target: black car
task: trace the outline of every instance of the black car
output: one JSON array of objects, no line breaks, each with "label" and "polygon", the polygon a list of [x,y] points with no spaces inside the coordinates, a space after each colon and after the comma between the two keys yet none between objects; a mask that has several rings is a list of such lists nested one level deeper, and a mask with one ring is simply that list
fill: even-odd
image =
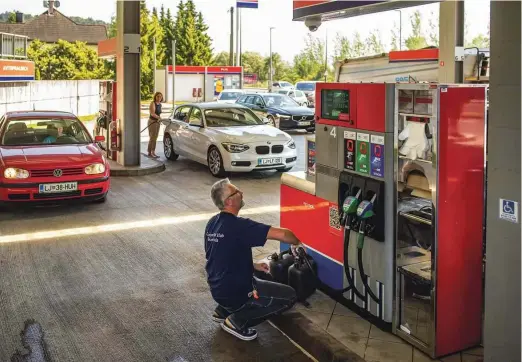
[{"label": "black car", "polygon": [[306,107],[301,106],[293,99],[285,95],[273,93],[263,93],[259,94],[246,94],[241,96],[236,102],[249,108],[260,117],[268,119],[268,123],[282,130],[295,129],[305,129],[309,132],[315,132],[315,126],[314,111]]}]

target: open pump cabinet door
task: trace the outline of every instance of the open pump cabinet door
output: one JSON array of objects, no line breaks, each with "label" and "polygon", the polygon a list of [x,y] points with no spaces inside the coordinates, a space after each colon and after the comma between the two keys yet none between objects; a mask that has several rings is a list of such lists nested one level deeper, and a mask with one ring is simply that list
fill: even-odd
[{"label": "open pump cabinet door", "polygon": [[320,289],[374,324],[399,336],[434,358],[457,352],[480,344],[482,307],[482,257],[484,190],[486,87],[481,85],[316,83],[316,108],[315,165],[313,177],[292,173],[283,174],[281,190],[281,226],[291,228],[304,243],[317,264]]}]

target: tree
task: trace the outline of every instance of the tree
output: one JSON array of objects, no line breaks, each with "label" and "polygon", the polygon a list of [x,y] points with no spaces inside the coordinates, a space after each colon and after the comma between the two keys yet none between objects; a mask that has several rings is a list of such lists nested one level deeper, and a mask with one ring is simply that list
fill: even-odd
[{"label": "tree", "polygon": [[36,79],[41,80],[69,80],[92,79],[112,79],[114,75],[106,62],[98,58],[96,51],[82,42],[70,43],[60,39],[56,44],[48,45],[38,40],[33,40],[28,49],[28,58],[35,62],[35,71]]},{"label": "tree", "polygon": [[325,70],[325,45],[323,41],[314,37],[309,33],[305,39],[305,47],[299,54],[294,57],[294,70],[296,74],[300,79],[315,80],[323,79]]},{"label": "tree", "polygon": [[427,47],[427,42],[422,32],[421,23],[421,15],[418,10],[413,13],[410,19],[412,28],[412,34],[405,40],[405,44],[408,49],[411,50],[419,49]]},{"label": "tree", "polygon": [[437,47],[439,46],[439,17],[435,16],[434,12],[431,12],[429,22],[430,31],[429,34],[430,45]]},{"label": "tree", "polygon": [[342,60],[352,58],[354,57],[352,44],[350,40],[345,36],[340,35],[342,34],[337,33],[334,43],[334,60]]},{"label": "tree", "polygon": [[227,66],[229,62],[229,52],[223,51],[218,53],[213,57],[213,58],[211,62],[212,65],[217,66]]},{"label": "tree", "polygon": [[352,42],[353,46],[352,45],[353,53],[353,57],[357,58],[359,57],[363,57],[367,55],[368,55],[368,50],[366,45],[361,39],[360,33],[359,32],[355,32],[354,37]]},{"label": "tree", "polygon": [[[265,60],[262,55],[256,52],[247,52],[242,53],[242,64],[245,73],[249,73],[258,74],[258,81],[263,81],[267,80],[268,72],[264,71],[265,64]],[[228,64],[228,59],[226,59],[225,65]],[[269,63],[269,56],[268,58],[268,65]]]},{"label": "tree", "polygon": [[165,14],[163,4],[160,12],[160,25],[163,31],[164,36],[163,39],[163,47],[165,51],[165,55],[164,60],[162,63],[163,65],[172,64],[172,43],[175,38],[174,24],[170,10],[171,9],[167,9],[166,16]]},{"label": "tree", "polygon": [[402,50],[401,44],[402,38],[401,40],[400,34],[401,30],[399,26],[398,27],[397,22],[394,21],[393,27],[391,31],[391,42],[390,47],[392,51]]},{"label": "tree", "polygon": [[174,34],[176,41],[176,60],[177,64],[190,65],[208,65],[212,58],[211,39],[207,34],[208,28],[204,22],[202,14],[196,11],[193,0],[188,0],[185,4],[183,0],[178,4],[178,8],[174,30]]},{"label": "tree", "polygon": [[378,30],[375,30],[371,31],[367,39],[366,40],[366,47],[368,55],[371,55],[380,54],[384,52],[384,46],[383,46],[381,38],[380,33]]},{"label": "tree", "polygon": [[14,11],[12,12],[8,15],[7,23],[16,23],[16,11]]}]

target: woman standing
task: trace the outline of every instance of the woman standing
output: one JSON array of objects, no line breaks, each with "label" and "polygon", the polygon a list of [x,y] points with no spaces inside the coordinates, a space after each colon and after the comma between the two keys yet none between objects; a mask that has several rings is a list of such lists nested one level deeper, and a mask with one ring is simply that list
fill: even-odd
[{"label": "woman standing", "polygon": [[150,112],[150,116],[148,121],[149,137],[148,152],[148,156],[154,158],[160,158],[155,154],[156,144],[160,128],[160,122],[162,107],[163,96],[161,92],[156,92],[152,101],[149,108]]}]

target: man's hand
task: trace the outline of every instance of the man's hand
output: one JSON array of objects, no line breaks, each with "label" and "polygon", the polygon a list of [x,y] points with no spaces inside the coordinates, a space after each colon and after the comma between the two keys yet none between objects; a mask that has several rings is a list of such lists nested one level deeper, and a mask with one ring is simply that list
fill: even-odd
[{"label": "man's hand", "polygon": [[254,263],[254,267],[256,270],[264,272],[268,274],[270,270],[269,269],[269,265],[267,263],[261,262],[259,263]]}]

